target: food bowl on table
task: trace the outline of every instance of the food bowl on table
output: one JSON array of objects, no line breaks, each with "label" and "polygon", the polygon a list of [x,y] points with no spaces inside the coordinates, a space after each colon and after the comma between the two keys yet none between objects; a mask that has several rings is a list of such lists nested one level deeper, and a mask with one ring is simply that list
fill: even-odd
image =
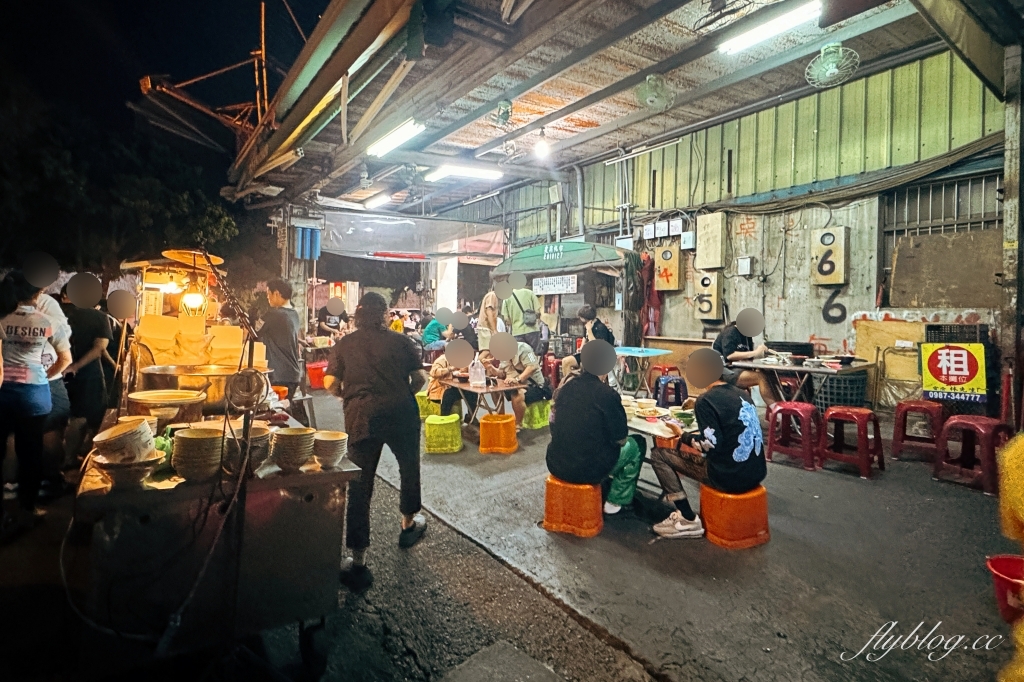
[{"label": "food bowl on table", "polygon": [[643,410],[647,410],[653,408],[657,406],[657,402],[655,399],[647,398],[643,398],[635,400],[638,411]]},{"label": "food bowl on table", "polygon": [[468,373],[460,372],[453,372],[453,376],[459,383],[464,383],[469,381],[469,377]]},{"label": "food bowl on table", "polygon": [[808,357],[803,355],[790,355],[790,362],[795,366],[803,366],[808,359]]},{"label": "food bowl on table", "polygon": [[138,416],[124,416],[118,417],[118,423],[125,423],[138,420],[144,420],[149,425],[151,432],[155,435],[157,435],[158,425],[158,416],[144,416],[140,415]]},{"label": "food bowl on table", "polygon": [[824,362],[821,358],[809,358],[804,361],[804,367],[819,368],[823,366]]},{"label": "food bowl on table", "polygon": [[99,455],[103,456],[106,462],[136,462],[148,456],[155,448],[153,433],[144,417],[133,420],[118,423],[96,435],[93,440],[93,446]]},{"label": "food bowl on table", "polygon": [[348,434],[340,431],[317,431],[314,435],[313,453],[322,469],[332,469],[338,466],[347,453]]},{"label": "food bowl on table", "polygon": [[140,459],[131,461],[114,461],[100,454],[94,454],[92,460],[97,468],[110,482],[113,489],[121,489],[142,488],[144,480],[150,476],[163,461],[164,453],[158,450],[154,450]]},{"label": "food bowl on table", "polygon": [[834,360],[840,363],[841,366],[847,366],[851,365],[854,361],[858,360],[857,356],[853,355],[839,355],[835,356]]},{"label": "food bowl on table", "polygon": [[189,428],[179,430],[174,433],[174,443],[172,457],[172,466],[179,475],[188,481],[203,481],[211,478],[217,474],[221,466],[222,456],[225,451],[224,435],[221,430],[201,428]]},{"label": "food bowl on table", "polygon": [[286,473],[298,472],[302,466],[306,464],[313,455],[315,429],[303,427],[292,427],[280,429],[274,434],[271,443],[271,456],[274,462]]}]

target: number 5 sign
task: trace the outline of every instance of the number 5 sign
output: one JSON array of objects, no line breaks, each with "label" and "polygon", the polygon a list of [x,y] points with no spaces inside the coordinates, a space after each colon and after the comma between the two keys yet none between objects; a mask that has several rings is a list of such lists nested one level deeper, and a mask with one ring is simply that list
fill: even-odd
[{"label": "number 5 sign", "polygon": [[848,280],[848,261],[847,254],[849,239],[849,227],[833,227],[812,230],[810,247],[811,263],[811,279],[814,284],[825,286],[846,284]]}]

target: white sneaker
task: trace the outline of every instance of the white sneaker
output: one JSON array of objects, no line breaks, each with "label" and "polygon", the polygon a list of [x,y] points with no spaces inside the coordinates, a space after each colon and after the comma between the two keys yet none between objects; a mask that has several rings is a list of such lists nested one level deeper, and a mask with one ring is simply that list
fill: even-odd
[{"label": "white sneaker", "polygon": [[654,532],[660,536],[666,538],[679,538],[702,537],[704,534],[704,528],[698,515],[692,522],[684,518],[680,511],[674,510],[667,519],[653,526]]},{"label": "white sneaker", "polygon": [[603,508],[604,514],[612,515],[617,513],[621,510],[621,506],[606,501]]}]

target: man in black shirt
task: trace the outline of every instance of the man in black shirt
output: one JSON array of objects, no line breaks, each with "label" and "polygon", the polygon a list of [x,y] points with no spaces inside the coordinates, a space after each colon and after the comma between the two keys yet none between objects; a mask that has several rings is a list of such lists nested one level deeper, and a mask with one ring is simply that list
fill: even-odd
[{"label": "man in black shirt", "polygon": [[[587,341],[600,340],[607,341],[610,345],[615,346],[615,338],[608,326],[598,319],[595,308],[591,304],[586,304],[578,310],[578,318],[585,326]],[[562,376],[568,376],[581,366],[581,356],[579,352],[573,355],[566,356],[562,361]]]},{"label": "man in black shirt", "polygon": [[730,367],[731,362],[753,360],[763,358],[767,352],[766,346],[762,344],[755,347],[752,338],[744,335],[739,329],[735,322],[731,322],[722,330],[713,343],[712,348],[721,354],[726,364],[727,368],[722,378],[728,383],[747,390],[754,386],[758,386],[763,400],[769,406],[775,403],[777,399],[764,373],[758,370],[751,370],[747,369],[737,370]]},{"label": "man in black shirt", "polygon": [[396,457],[400,472],[400,508],[402,519],[399,545],[404,548],[412,547],[426,531],[426,519],[420,512],[420,419],[415,394],[426,381],[418,350],[412,339],[386,328],[387,303],[378,293],[368,293],[363,296],[354,315],[357,330],[335,343],[325,377],[325,387],[343,397],[345,428],[349,435],[349,458],[362,469],[360,479],[349,484],[346,545],[352,550],[352,557],[343,563],[340,580],[354,589],[365,589],[372,581],[372,576],[365,564],[365,551],[369,544],[369,514],[375,476],[383,445],[387,444]]},{"label": "man in black shirt", "polygon": [[755,489],[765,477],[767,472],[763,446],[763,437],[758,414],[748,394],[739,388],[720,379],[696,400],[695,413],[699,434],[682,434],[679,442],[690,447],[686,449],[653,448],[652,465],[667,499],[678,508],[666,519],[652,528],[659,535],[666,538],[701,537],[704,532],[701,522],[691,508],[679,478],[680,474],[730,494],[740,494]]},{"label": "man in black shirt", "polygon": [[613,514],[632,501],[643,460],[642,449],[634,437],[628,437],[627,422],[620,396],[599,377],[584,370],[578,376],[570,378],[555,391],[552,413],[551,440],[547,448],[546,461],[550,473],[558,479],[574,484],[599,484],[611,478],[605,509],[606,513]]},{"label": "man in black shirt", "polygon": [[274,385],[283,386],[288,389],[287,399],[291,400],[300,381],[301,369],[299,350],[300,338],[300,321],[297,311],[291,306],[290,299],[293,292],[290,283],[280,279],[273,279],[267,283],[267,298],[271,307],[263,317],[263,323],[258,332],[260,342],[265,343],[268,366],[273,371],[270,378]]},{"label": "man in black shirt", "polygon": [[325,305],[317,312],[317,325],[316,336],[340,336],[342,324],[348,324],[349,318],[347,314],[344,310],[338,315],[333,315]]},{"label": "man in black shirt", "polygon": [[[85,418],[88,431],[95,432],[101,424],[105,412],[106,400],[106,388],[101,359],[113,337],[108,315],[98,310],[78,307],[68,298],[66,285],[61,292],[62,306],[71,329],[72,364],[63,371],[71,407],[71,417]],[[85,443],[90,439],[86,434]]]}]

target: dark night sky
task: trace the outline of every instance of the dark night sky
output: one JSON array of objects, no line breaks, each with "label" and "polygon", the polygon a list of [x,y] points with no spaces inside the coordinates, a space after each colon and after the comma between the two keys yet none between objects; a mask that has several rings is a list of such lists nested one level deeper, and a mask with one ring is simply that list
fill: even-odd
[{"label": "dark night sky", "polygon": [[[0,24],[0,59],[42,99],[95,120],[102,127],[123,130],[133,126],[133,116],[124,102],[139,99],[138,79],[145,74],[168,74],[177,82],[248,58],[249,51],[258,47],[259,0],[17,0],[6,2]],[[267,0],[267,52],[287,69],[301,50],[302,42],[281,0]],[[254,85],[251,69],[242,68],[231,74],[217,77],[188,91],[211,104],[225,104],[251,100]],[[328,0],[289,0],[308,37]],[[271,95],[280,78],[271,74]]]}]

